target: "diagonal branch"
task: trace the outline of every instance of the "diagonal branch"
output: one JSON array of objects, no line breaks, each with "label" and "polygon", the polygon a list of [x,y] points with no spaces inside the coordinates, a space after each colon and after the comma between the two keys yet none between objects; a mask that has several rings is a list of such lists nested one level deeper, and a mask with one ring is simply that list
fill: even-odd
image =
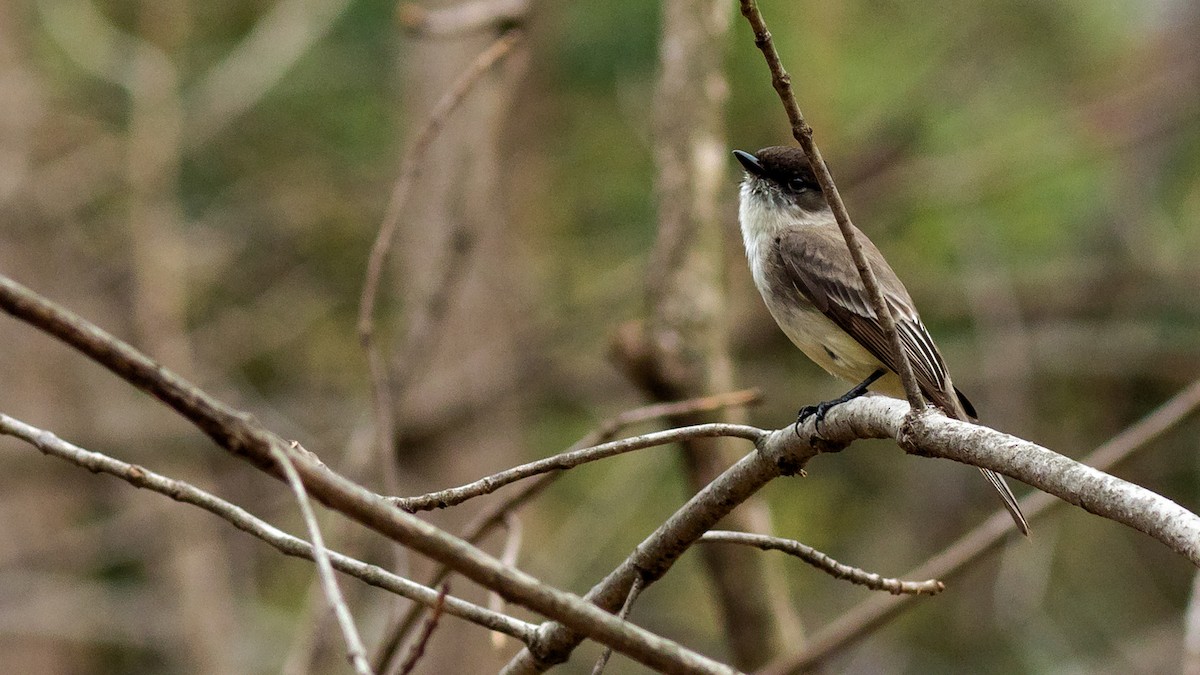
[{"label": "diagonal branch", "polygon": [[[376,442],[381,458],[386,483],[395,483],[391,449],[395,433],[392,392],[397,387],[403,387],[407,381],[393,382],[387,361],[381,353],[375,339],[375,313],[385,263],[401,220],[406,202],[419,174],[426,152],[448,119],[487,72],[515,49],[524,33],[515,28],[503,34],[479,55],[435,106],[404,156],[381,224],[371,249],[359,305],[357,328],[361,345],[367,357],[376,423]],[[401,352],[403,381],[413,377],[416,371],[413,357],[423,352],[436,334],[437,321],[436,308],[445,304],[445,294],[449,294],[463,267],[458,261],[471,247],[470,236],[464,232],[456,232],[450,238],[449,257],[437,289],[421,309],[423,315],[416,317]]]},{"label": "diagonal branch", "polygon": [[303,483],[288,453],[289,449],[296,449],[300,447],[294,440],[288,449],[279,446],[272,446],[272,453],[295,496],[311,541],[313,556],[324,593],[335,615],[347,645],[349,659],[358,675],[372,675],[372,670],[367,660],[365,649],[352,616],[338,585],[320,529]]}]

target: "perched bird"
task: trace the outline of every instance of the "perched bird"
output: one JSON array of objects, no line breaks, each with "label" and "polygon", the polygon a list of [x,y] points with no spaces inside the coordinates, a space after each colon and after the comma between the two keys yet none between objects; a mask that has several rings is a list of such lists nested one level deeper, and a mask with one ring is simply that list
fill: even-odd
[{"label": "perched bird", "polygon": [[[829,409],[863,394],[870,388],[886,395],[905,397],[891,345],[874,310],[848,248],[804,152],[800,148],[779,146],[764,148],[755,154],[733,151],[746,173],[740,189],[739,217],[746,253],[755,283],[769,311],[788,338],[813,361],[831,374],[857,385],[842,397],[800,410],[797,424],[814,415],[819,423]],[[922,322],[905,287],[874,244],[855,227],[855,232],[895,321],[896,328],[923,395],[950,416],[965,421],[976,418],[974,407],[953,385],[942,356]],[[1028,534],[1028,525],[1005,479],[991,470],[979,469],[999,494],[1021,533]]]}]

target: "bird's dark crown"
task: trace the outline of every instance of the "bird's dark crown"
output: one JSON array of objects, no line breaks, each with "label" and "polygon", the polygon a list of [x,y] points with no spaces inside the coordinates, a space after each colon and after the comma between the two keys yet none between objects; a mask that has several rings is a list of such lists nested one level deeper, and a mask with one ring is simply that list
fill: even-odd
[{"label": "bird's dark crown", "polygon": [[[756,192],[763,194],[774,194],[779,198],[810,210],[820,209],[824,203],[823,194],[809,163],[807,156],[801,148],[788,146],[771,146],[759,150],[754,154],[738,151],[734,152],[735,156],[751,178],[761,186]],[[772,188],[763,192],[768,185]]]},{"label": "bird's dark crown", "polygon": [[787,186],[794,183],[798,185],[802,183],[807,188],[819,191],[819,186],[812,170],[807,156],[803,150],[797,147],[783,146],[772,146],[758,150],[755,154],[763,170],[759,177],[769,178],[782,185]]}]

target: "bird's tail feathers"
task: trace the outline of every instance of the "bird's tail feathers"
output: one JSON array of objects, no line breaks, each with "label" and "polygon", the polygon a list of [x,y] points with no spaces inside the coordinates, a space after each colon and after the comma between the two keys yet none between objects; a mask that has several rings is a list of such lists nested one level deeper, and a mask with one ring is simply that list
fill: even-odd
[{"label": "bird's tail feathers", "polygon": [[1030,532],[1029,526],[1020,508],[1015,496],[1001,475],[993,471],[980,468],[981,472],[998,493],[1005,507],[1008,511],[1017,527],[1023,535],[1029,536]]}]

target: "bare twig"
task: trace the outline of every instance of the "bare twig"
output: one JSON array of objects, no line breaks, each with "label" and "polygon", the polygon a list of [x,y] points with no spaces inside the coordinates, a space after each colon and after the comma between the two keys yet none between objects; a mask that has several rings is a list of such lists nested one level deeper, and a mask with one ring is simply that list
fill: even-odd
[{"label": "bare twig", "polygon": [[822,552],[799,542],[778,537],[743,532],[714,530],[706,533],[700,539],[700,543],[727,543],[745,545],[767,550],[778,550],[798,558],[838,579],[843,579],[874,590],[883,590],[895,595],[907,594],[914,595],[934,595],[944,590],[944,584],[940,580],[911,581],[889,578],[841,563]]},{"label": "bare twig", "polygon": [[564,453],[525,464],[485,477],[465,485],[419,496],[387,499],[390,503],[410,513],[420,511],[453,506],[475,497],[488,494],[504,486],[525,478],[544,473],[565,470],[587,463],[638,450],[665,445],[693,438],[714,437],[734,437],[754,440],[761,436],[761,430],[744,425],[711,423],[656,432],[603,444],[589,448]]},{"label": "bare twig", "polygon": [[505,29],[519,25],[524,21],[528,12],[529,0],[475,0],[429,10],[414,3],[403,3],[397,9],[397,20],[408,31],[420,36],[442,37],[457,36],[490,29]]},{"label": "bare twig", "polygon": [[790,76],[784,68],[767,27],[755,0],[740,0],[741,12],[749,23],[754,33],[756,45],[762,52],[772,74],[772,84],[784,106],[795,138],[806,154],[816,178],[837,222],[885,335],[895,355],[896,370],[903,384],[911,410],[918,411],[924,407],[924,400],[895,326],[894,318],[881,292],[876,276],[867,261],[856,235],[848,213],[820,152],[813,140],[813,130],[804,119],[793,94]]},{"label": "bare twig", "polygon": [[[667,639],[625,622],[576,596],[546,584],[524,572],[507,567],[487,553],[438,528],[385,503],[382,498],[309,457],[295,457],[292,462],[311,496],[392,540],[445,564],[485,587],[498,589],[511,601],[572,627],[602,644],[610,645],[646,666],[670,672],[729,673],[729,668]],[[271,448],[287,444],[247,414],[231,408],[118,339],[7,278],[0,275],[0,309],[61,340],[136,387],[160,399],[210,437],[219,446],[278,478],[280,473]]]},{"label": "bare twig", "polygon": [[[520,519],[514,512],[507,512],[504,518],[506,533],[504,546],[500,558],[508,566],[515,567],[519,556],[523,537],[523,527]],[[488,608],[499,613],[505,612],[505,603],[503,598],[493,590],[489,595]],[[492,634],[492,646],[498,650],[504,647],[505,643],[504,636],[497,634]]]},{"label": "bare twig", "polygon": [[[759,401],[762,395],[754,388],[668,403],[653,404],[625,411],[602,421],[596,428],[574,443],[566,452],[570,452],[594,446],[609,440],[627,426],[676,415],[717,410],[727,407],[750,405]],[[551,484],[562,473],[554,472],[539,476],[478,513],[463,529],[463,538],[475,544],[503,523],[506,516],[522,506]],[[377,671],[384,672],[405,638],[416,624],[426,605],[414,604],[397,623],[387,639],[383,641],[374,661]],[[431,587],[441,583],[449,574],[449,569],[443,565],[432,574],[427,584]]]},{"label": "bare twig", "polygon": [[[314,558],[325,596],[334,612],[347,645],[348,657],[358,675],[371,675],[373,672],[367,660],[365,650],[351,614],[335,578],[329,555],[324,545],[323,538],[304,485],[286,450],[279,446],[273,446],[272,451],[295,496],[312,544]],[[297,441],[291,441],[291,450],[303,450]]]},{"label": "bare twig", "polygon": [[[640,577],[636,577],[633,582],[629,590],[627,597],[618,614],[621,619],[627,620],[634,604],[644,587],[644,582]],[[601,675],[612,655],[612,649],[605,648],[593,668],[592,675]]]},{"label": "bare twig", "polygon": [[[239,529],[262,540],[286,555],[313,560],[313,548],[310,543],[281,531],[237,506],[183,481],[166,477],[139,466],[126,463],[103,454],[81,448],[59,438],[51,432],[31,426],[0,412],[0,434],[12,436],[36,447],[44,453],[70,462],[91,471],[110,474],[135,486],[157,492],[180,502],[197,506],[225,520]],[[415,583],[374,565],[370,565],[335,551],[328,551],[330,561],[338,570],[355,577],[368,584],[397,594],[427,606],[435,605],[439,593],[432,588]],[[525,622],[516,620],[453,597],[444,600],[446,613],[526,642],[530,639],[535,627]]]},{"label": "bare twig", "polygon": [[[505,33],[482,52],[433,108],[428,119],[405,154],[380,227],[369,254],[366,276],[360,300],[358,319],[358,331],[361,344],[367,356],[376,421],[376,436],[386,477],[391,473],[391,448],[395,434],[395,422],[393,417],[392,384],[387,362],[375,343],[375,312],[384,265],[401,220],[405,204],[419,173],[426,152],[451,115],[462,103],[470,92],[489,70],[514,49],[523,35],[521,31],[514,29]],[[421,338],[415,332],[409,342],[414,342]],[[404,350],[409,354],[419,346]],[[451,252],[465,247],[453,246]],[[460,267],[452,264],[450,270]]]},{"label": "bare twig", "polygon": [[443,583],[439,593],[439,602],[434,605],[431,612],[424,622],[421,632],[409,655],[402,664],[399,671],[399,675],[409,675],[425,652],[426,647],[438,625],[444,606],[444,602],[449,588],[448,584]]},{"label": "bare twig", "polygon": [[[874,596],[852,608],[812,637],[804,651],[778,658],[763,673],[776,674],[801,672],[814,667],[860,640],[912,604],[913,596]],[[1099,447],[1082,460],[1083,464],[1105,471],[1152,442],[1200,409],[1200,380],[1196,380],[1150,414]],[[997,550],[1011,532],[1010,519],[1005,511],[997,510],[991,517],[947,548],[905,575],[911,577],[932,577],[947,580],[961,573]],[[1034,493],[1020,501],[1021,509],[1031,521],[1062,505],[1062,501],[1043,493]]]}]

